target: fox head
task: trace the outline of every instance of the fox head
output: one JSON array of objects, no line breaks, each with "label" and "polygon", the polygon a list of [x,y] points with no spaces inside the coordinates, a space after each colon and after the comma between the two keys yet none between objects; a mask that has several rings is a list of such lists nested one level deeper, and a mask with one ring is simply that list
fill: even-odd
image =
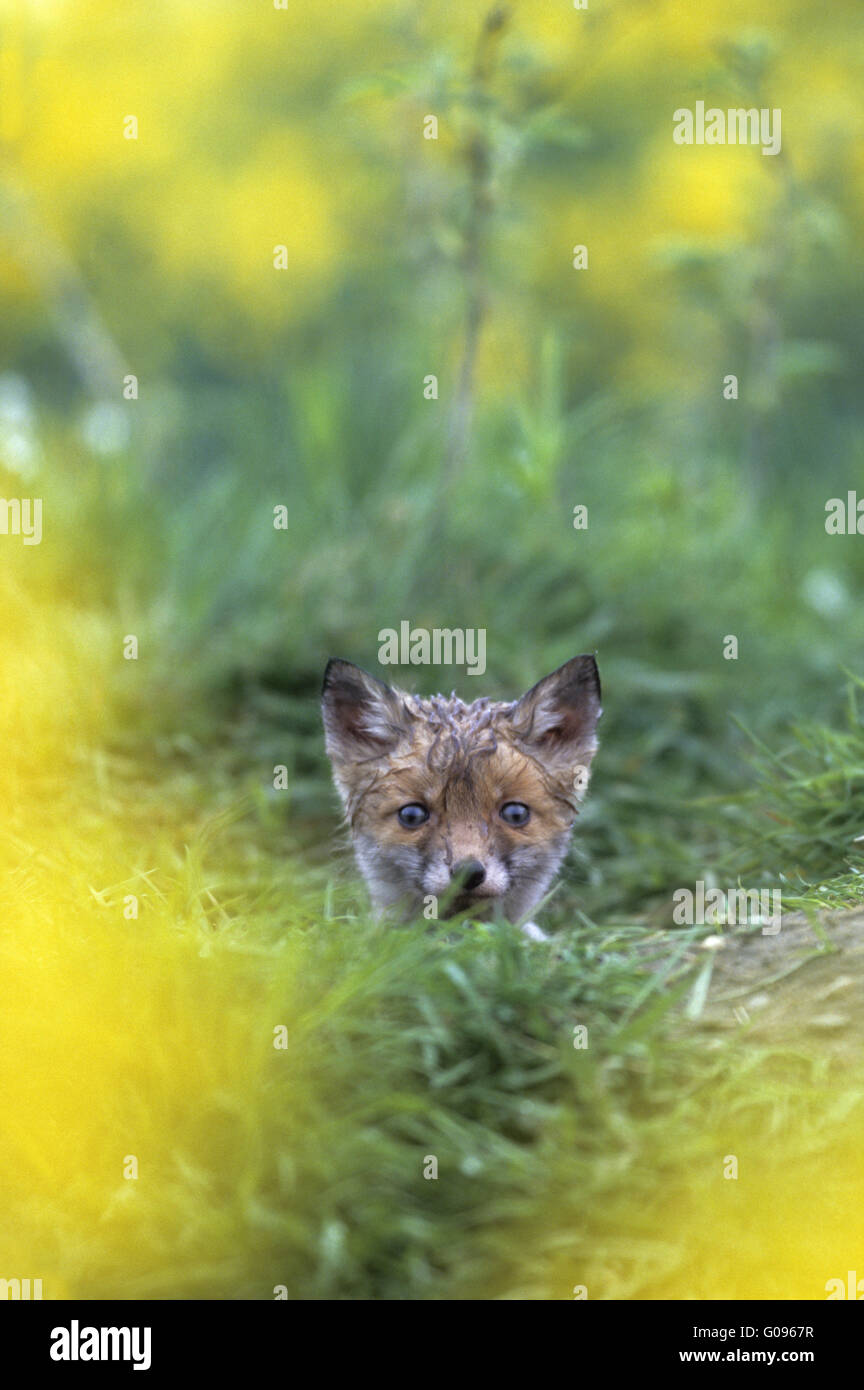
[{"label": "fox head", "polygon": [[524,919],[547,890],[564,857],[597,746],[596,727],[601,712],[599,675],[594,657],[584,654],[568,661],[513,703],[480,698],[467,705],[455,696],[422,698],[390,687],[348,661],[331,659],[325,672],[322,705],[327,749],[352,836],[357,860],[379,913],[400,912],[406,919],[420,914],[428,897],[443,898],[441,917],[468,910],[476,917],[500,915],[513,922]]}]

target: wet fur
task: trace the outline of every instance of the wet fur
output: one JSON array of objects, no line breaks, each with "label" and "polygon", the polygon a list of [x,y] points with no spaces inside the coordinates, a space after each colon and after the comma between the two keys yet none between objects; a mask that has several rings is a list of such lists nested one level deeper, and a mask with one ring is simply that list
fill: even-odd
[{"label": "wet fur", "polygon": [[[594,658],[582,655],[550,674],[520,700],[506,703],[481,698],[468,705],[455,696],[423,698],[391,688],[349,662],[330,661],[325,675],[322,705],[328,752],[351,832],[356,857],[378,911],[409,919],[420,915],[429,896],[444,899],[441,917],[468,909],[475,918],[500,914],[512,922],[525,919],[547,890],[563,861],[596,746],[596,724],[600,714],[600,685]],[[479,860],[486,872],[485,882],[469,894],[454,889],[450,871],[464,860]],[[418,801],[429,808],[431,818],[418,829],[406,830],[396,817],[400,807]],[[532,811],[525,827],[510,826],[499,817],[500,807],[508,801],[524,802]]]}]

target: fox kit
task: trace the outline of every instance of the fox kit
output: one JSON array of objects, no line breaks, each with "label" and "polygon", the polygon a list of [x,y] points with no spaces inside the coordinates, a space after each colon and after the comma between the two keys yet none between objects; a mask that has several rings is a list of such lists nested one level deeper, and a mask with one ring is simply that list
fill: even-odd
[{"label": "fox kit", "polygon": [[[481,698],[467,705],[455,696],[422,698],[391,688],[350,662],[332,659],[324,676],[322,704],[327,749],[352,835],[356,857],[379,915],[399,914],[405,920],[421,915],[430,898],[443,898],[442,918],[467,910],[475,919],[498,915],[522,923],[546,892],[564,857],[597,746],[596,725],[601,712],[599,675],[594,657],[583,654],[570,660],[514,702],[503,703]],[[539,929],[527,923],[528,934],[544,938]]]}]

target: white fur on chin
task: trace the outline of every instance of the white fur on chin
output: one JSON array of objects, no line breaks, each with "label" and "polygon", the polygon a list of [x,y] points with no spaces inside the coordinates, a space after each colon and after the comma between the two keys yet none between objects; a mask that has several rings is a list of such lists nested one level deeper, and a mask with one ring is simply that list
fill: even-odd
[{"label": "white fur on chin", "polygon": [[551,939],[535,922],[528,922],[523,924],[522,929],[525,934],[532,940],[537,941],[547,941]]}]

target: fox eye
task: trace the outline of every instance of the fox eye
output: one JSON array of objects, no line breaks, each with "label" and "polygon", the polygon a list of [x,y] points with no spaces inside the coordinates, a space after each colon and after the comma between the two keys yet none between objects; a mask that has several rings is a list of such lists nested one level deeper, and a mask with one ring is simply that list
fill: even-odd
[{"label": "fox eye", "polygon": [[524,826],[530,818],[530,808],[524,804],[517,802],[508,802],[503,805],[500,811],[500,816],[509,826]]},{"label": "fox eye", "polygon": [[400,808],[398,812],[398,818],[402,826],[409,829],[417,828],[429,819],[429,810],[420,803],[411,803]]}]

